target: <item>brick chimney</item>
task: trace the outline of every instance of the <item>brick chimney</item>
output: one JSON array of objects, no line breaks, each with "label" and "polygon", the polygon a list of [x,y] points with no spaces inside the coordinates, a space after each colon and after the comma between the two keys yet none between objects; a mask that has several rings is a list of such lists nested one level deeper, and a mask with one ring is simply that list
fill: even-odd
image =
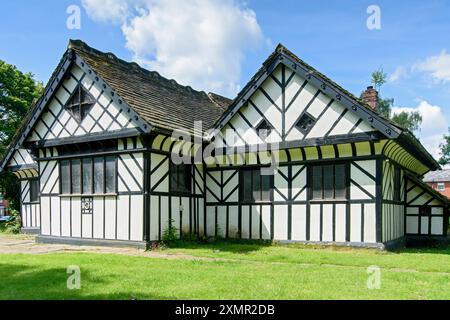
[{"label": "brick chimney", "polygon": [[369,105],[372,109],[377,110],[378,104],[378,94],[377,90],[374,89],[373,86],[370,86],[363,92],[361,97],[363,101]]}]

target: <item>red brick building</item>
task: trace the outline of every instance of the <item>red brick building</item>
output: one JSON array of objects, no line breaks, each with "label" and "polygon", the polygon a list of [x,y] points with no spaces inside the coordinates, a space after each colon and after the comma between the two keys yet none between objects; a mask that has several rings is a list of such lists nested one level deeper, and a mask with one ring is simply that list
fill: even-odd
[{"label": "red brick building", "polygon": [[423,180],[434,189],[442,194],[448,198],[450,198],[450,169],[447,169],[443,170],[435,171],[427,173],[425,176]]},{"label": "red brick building", "polygon": [[9,214],[9,204],[7,200],[4,200],[2,195],[0,195],[0,218],[4,216],[8,216]]}]

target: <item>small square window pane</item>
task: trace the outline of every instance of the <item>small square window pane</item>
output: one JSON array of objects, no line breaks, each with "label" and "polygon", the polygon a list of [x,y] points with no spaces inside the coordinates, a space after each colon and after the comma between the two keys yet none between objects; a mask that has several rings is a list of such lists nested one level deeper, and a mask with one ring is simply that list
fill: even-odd
[{"label": "small square window pane", "polygon": [[261,200],[264,201],[270,201],[271,197],[271,177],[273,176],[267,175],[261,175],[261,184],[262,188],[261,195]]},{"label": "small square window pane", "polygon": [[83,181],[83,194],[91,194],[93,193],[92,189],[93,185],[93,179],[92,181],[93,176],[92,169],[92,159],[83,159],[82,161]]},{"label": "small square window pane", "polygon": [[71,185],[70,178],[70,161],[68,160],[62,160],[60,163],[61,169],[60,167],[61,175],[61,193],[64,194],[70,194],[71,190],[70,185]]},{"label": "small square window pane", "polygon": [[261,177],[260,173],[261,173],[260,169],[256,169],[252,171],[253,178],[252,191],[253,198],[254,201],[261,201]]},{"label": "small square window pane", "polygon": [[35,202],[39,201],[39,179],[31,179],[30,182],[30,202]]},{"label": "small square window pane", "polygon": [[81,192],[81,160],[77,159],[76,160],[72,160],[72,193],[75,194],[80,194]]},{"label": "small square window pane", "polygon": [[248,170],[244,170],[246,171],[242,171],[242,195],[243,201],[248,202],[252,201],[252,172]]},{"label": "small square window pane", "polygon": [[104,180],[105,176],[104,171],[104,158],[94,158],[94,193],[99,194],[105,193],[104,192]]},{"label": "small square window pane", "polygon": [[341,164],[339,165],[335,165],[335,198],[340,199],[345,199],[346,197],[346,172],[345,165]]},{"label": "small square window pane", "polygon": [[323,167],[323,187],[324,191],[323,198],[326,199],[333,199],[334,197],[333,183],[334,175],[333,170],[334,172],[334,166],[332,165],[328,165]]},{"label": "small square window pane", "polygon": [[116,191],[116,161],[115,157],[107,157],[105,158],[106,164],[106,192],[109,193],[115,193]]},{"label": "small square window pane", "polygon": [[315,199],[321,199],[323,198],[322,191],[322,166],[314,166],[312,172],[312,185],[313,183],[312,190],[312,198]]}]

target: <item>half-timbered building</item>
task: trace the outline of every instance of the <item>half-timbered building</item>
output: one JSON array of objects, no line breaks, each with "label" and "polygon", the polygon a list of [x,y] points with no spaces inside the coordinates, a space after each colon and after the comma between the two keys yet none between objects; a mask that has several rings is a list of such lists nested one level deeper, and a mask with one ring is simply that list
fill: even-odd
[{"label": "half-timbered building", "polygon": [[229,238],[384,247],[403,243],[408,239],[438,239],[446,236],[448,227],[448,201],[420,180],[424,174],[440,166],[411,133],[379,115],[376,110],[376,91],[370,87],[359,99],[301,60],[280,44],[233,101],[213,93],[200,92],[167,79],[158,74],[89,47],[81,41],[70,41],[68,48],[52,76],[41,99],[32,107],[1,164],[1,169],[13,171],[21,182],[21,212],[24,232],[36,232],[38,241],[48,242],[145,246],[162,238],[170,224],[180,235],[191,234]]}]

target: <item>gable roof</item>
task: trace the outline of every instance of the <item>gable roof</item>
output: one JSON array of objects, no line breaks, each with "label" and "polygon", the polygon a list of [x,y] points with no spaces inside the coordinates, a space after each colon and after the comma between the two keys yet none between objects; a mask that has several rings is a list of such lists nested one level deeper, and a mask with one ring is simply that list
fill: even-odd
[{"label": "gable roof", "polygon": [[202,91],[197,91],[188,86],[182,86],[175,81],[163,77],[156,72],[144,69],[135,63],[129,63],[117,58],[114,54],[101,52],[88,46],[80,40],[71,40],[68,47],[77,54],[108,84],[145,120],[152,126],[162,129],[175,130],[181,129],[193,134],[194,121],[202,120],[204,128],[210,128],[223,112],[227,99],[218,95],[213,94],[209,95]]},{"label": "gable roof", "polygon": [[433,171],[426,174],[423,179],[424,182],[450,182],[450,169],[445,169],[443,170]]},{"label": "gable roof", "polygon": [[436,190],[429,186],[426,182],[419,179],[415,176],[407,172],[405,174],[407,178],[408,178],[414,183],[425,190],[426,191],[433,196],[441,201],[445,204],[449,204],[450,200],[450,199],[445,196]]},{"label": "gable roof", "polygon": [[245,102],[279,64],[283,63],[307,79],[312,84],[320,88],[326,94],[334,98],[348,109],[367,121],[388,138],[395,139],[408,151],[433,170],[441,167],[421,144],[413,134],[379,115],[360,99],[356,97],[310,66],[296,56],[280,43],[249,82],[239,93],[234,100],[212,93],[207,94],[202,91],[197,91],[188,86],[182,86],[175,81],[164,78],[156,72],[145,70],[135,63],[129,63],[117,58],[114,54],[102,52],[92,48],[80,40],[70,40],[68,48],[51,77],[45,89],[45,93],[30,109],[21,127],[14,138],[10,148],[0,164],[0,172],[4,168],[13,154],[21,145],[61,80],[72,63],[76,63],[86,69],[90,69],[100,77],[105,88],[109,88],[117,94],[115,98],[122,104],[129,114],[139,120],[140,130],[147,133],[153,130],[165,132],[181,129],[193,135],[194,121],[202,120],[204,129],[221,129],[224,125]]},{"label": "gable roof", "polygon": [[15,152],[21,145],[37,120],[45,105],[57,88],[72,63],[76,64],[87,71],[94,72],[99,81],[103,83],[104,87],[114,92],[114,97],[130,116],[138,120],[141,132],[149,132],[153,130],[160,130],[166,132],[170,132],[174,130],[183,130],[194,135],[194,121],[202,120],[204,129],[210,128],[228,106],[231,100],[213,93],[206,94],[202,91],[197,91],[188,86],[182,86],[175,81],[163,77],[156,72],[144,69],[135,63],[127,62],[118,58],[113,53],[105,53],[90,47],[80,40],[70,40],[67,49],[50,78],[41,97],[29,110],[20,127],[13,138],[8,151],[0,163],[0,172],[5,167]]},{"label": "gable roof", "polygon": [[302,77],[306,79],[313,85],[321,90],[325,94],[339,102],[346,108],[364,120],[376,129],[388,139],[397,139],[400,145],[426,165],[432,170],[436,170],[440,167],[438,163],[422,145],[412,132],[403,128],[389,119],[384,118],[361,99],[357,97],[302,60],[280,43],[271,55],[264,61],[262,66],[238,94],[229,107],[216,122],[211,130],[209,137],[214,136],[252,96],[253,94],[270,75],[273,70],[280,64],[284,64]]}]

